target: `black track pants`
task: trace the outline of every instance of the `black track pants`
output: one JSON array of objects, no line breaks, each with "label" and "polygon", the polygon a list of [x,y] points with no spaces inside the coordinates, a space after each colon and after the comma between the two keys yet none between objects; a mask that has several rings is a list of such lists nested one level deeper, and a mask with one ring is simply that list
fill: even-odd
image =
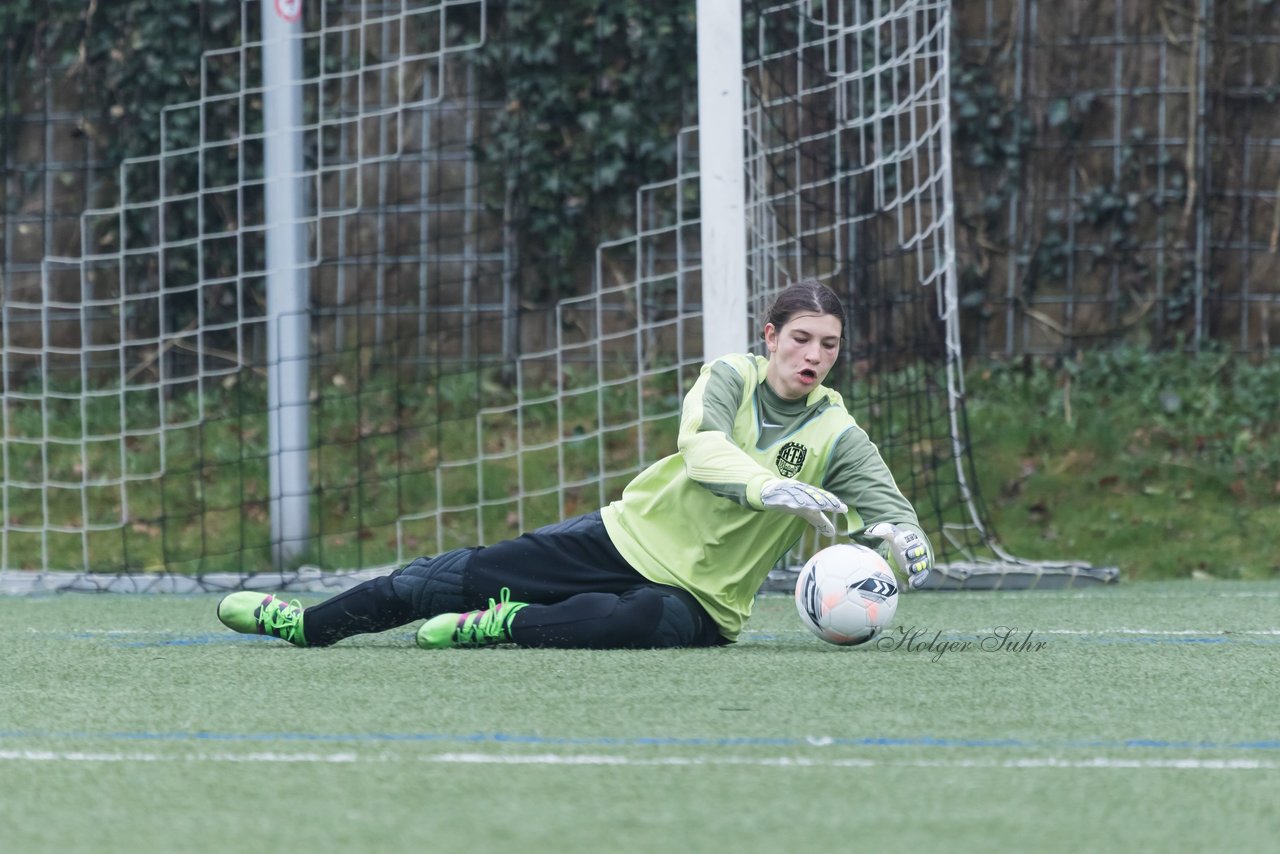
[{"label": "black track pants", "polygon": [[388,575],[372,579],[306,610],[304,628],[308,644],[321,647],[358,633],[382,631],[437,614],[485,608],[507,588],[512,602],[530,603],[514,616],[511,629],[513,640],[522,646],[607,649],[620,648],[707,646],[722,643],[715,622],[687,591],[650,582],[628,565],[608,538],[599,512],[584,515],[487,547],[454,550],[435,557],[420,558]]}]

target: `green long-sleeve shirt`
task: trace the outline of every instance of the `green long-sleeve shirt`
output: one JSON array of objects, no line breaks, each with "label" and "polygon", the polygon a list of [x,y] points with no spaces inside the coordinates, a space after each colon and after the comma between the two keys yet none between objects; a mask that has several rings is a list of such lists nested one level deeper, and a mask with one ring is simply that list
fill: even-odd
[{"label": "green long-sleeve shirt", "polygon": [[808,530],[808,523],[793,514],[764,510],[760,496],[763,485],[772,478],[789,477],[830,490],[846,503],[845,533],[868,545],[879,547],[879,540],[862,540],[861,533],[882,520],[914,529],[926,540],[913,507],[902,494],[874,444],[846,410],[839,393],[820,385],[803,400],[784,401],[765,383],[767,360],[761,356],[729,355],[707,365],[683,402],[677,452],[644,469],[625,489],[621,498],[601,510],[609,536],[624,558],[648,580],[687,589],[716,620],[724,637],[735,641],[752,610],[755,594],[774,565]]}]

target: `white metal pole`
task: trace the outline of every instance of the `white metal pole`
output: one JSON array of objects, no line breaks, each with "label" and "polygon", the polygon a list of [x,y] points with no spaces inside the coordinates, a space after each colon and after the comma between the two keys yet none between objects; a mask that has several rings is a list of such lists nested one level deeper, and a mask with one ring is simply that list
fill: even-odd
[{"label": "white metal pole", "polygon": [[262,5],[262,41],[267,292],[269,460],[271,539],[276,567],[283,568],[304,549],[309,535],[309,348],[308,281],[306,263],[305,185],[303,180],[301,74],[302,0],[263,0]]},{"label": "white metal pole", "polygon": [[747,319],[745,175],[742,52],[742,16],[740,0],[696,0],[699,133],[699,173],[701,208],[703,340],[704,360],[748,349]]}]

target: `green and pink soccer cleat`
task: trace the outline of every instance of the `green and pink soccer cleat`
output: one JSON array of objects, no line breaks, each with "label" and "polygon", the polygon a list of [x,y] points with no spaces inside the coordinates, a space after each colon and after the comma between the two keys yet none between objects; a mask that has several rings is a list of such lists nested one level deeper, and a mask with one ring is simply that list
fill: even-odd
[{"label": "green and pink soccer cleat", "polygon": [[510,629],[511,619],[528,603],[510,602],[510,588],[501,589],[499,600],[489,599],[489,608],[461,613],[448,613],[440,614],[426,621],[419,629],[416,636],[417,646],[427,649],[480,647],[512,642]]},{"label": "green and pink soccer cleat", "polygon": [[303,609],[298,601],[287,602],[272,595],[247,591],[230,593],[220,601],[217,607],[218,618],[225,626],[240,633],[266,635],[282,639],[296,646],[303,647],[307,645],[303,630]]}]

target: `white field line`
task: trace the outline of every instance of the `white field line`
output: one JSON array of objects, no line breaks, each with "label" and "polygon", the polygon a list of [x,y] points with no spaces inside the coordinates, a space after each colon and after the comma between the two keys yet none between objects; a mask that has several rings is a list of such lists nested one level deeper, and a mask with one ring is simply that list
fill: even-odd
[{"label": "white field line", "polygon": [[150,752],[106,752],[27,750],[0,750],[0,761],[105,763],[202,762],[326,763],[333,764],[347,764],[365,761],[380,757],[361,756],[352,752],[330,753],[292,753],[270,752],[238,753],[181,753],[169,754]]},{"label": "white field line", "polygon": [[1237,770],[1267,770],[1280,768],[1280,763],[1262,760],[1175,759],[1163,760],[1129,760],[1100,757],[1073,760],[1050,757],[1040,758],[1028,757],[999,760],[889,760],[858,758],[842,758],[820,759],[797,757],[677,757],[639,759],[618,755],[597,755],[446,753],[424,758],[424,761],[467,764],[655,766],[708,766],[723,765],[773,767],[819,768],[925,767],[930,768],[1127,768],[1150,769]]},{"label": "white field line", "polygon": [[[1199,637],[1220,638],[1243,637],[1280,637],[1280,628],[1244,629],[1225,629],[1221,627],[1198,629],[1163,629],[1128,627],[1105,627],[1081,629],[1057,628],[1025,628],[1013,627],[1020,634],[1030,633],[1041,636],[1094,637],[1121,636],[1144,637]],[[193,640],[210,638],[210,632],[187,635],[172,630],[82,629],[72,633],[83,638],[101,637],[106,639],[151,638],[180,641],[186,638]],[[975,629],[942,628],[943,639],[991,636],[996,630],[1005,631],[1012,627],[1001,626]],[[763,636],[772,637],[795,635],[809,637],[809,631],[802,627],[771,630],[744,630],[743,639]],[[28,635],[42,635],[66,638],[68,631],[30,627],[25,630]],[[225,633],[228,641],[246,640],[246,636]],[[930,626],[927,631],[930,636],[936,629]]]},{"label": "white field line", "polygon": [[[1110,635],[1215,637],[1237,635],[1264,636],[1280,636],[1280,629],[1261,629],[1233,630],[1220,628],[1199,630],[1191,629],[1153,629],[1121,627],[1117,628],[1071,629],[1049,629],[1000,626],[976,629],[942,629],[943,636],[988,636],[997,631],[1005,632],[1011,628],[1021,636],[1029,632],[1037,635],[1105,636]],[[808,630],[802,628],[783,630],[788,633],[809,634]],[[762,631],[761,634],[782,634],[782,631]],[[927,631],[930,635],[937,630],[930,627]],[[894,632],[894,626],[887,631]]]},{"label": "white field line", "polygon": [[894,760],[890,759],[721,756],[639,758],[618,754],[533,754],[445,753],[411,757],[389,753],[286,753],[278,752],[228,753],[85,752],[81,751],[0,750],[0,761],[15,762],[120,763],[283,763],[349,764],[412,761],[453,764],[550,766],[677,767],[746,766],[784,768],[867,768],[888,767],[1002,769],[1026,768],[1249,771],[1280,769],[1280,762],[1248,759],[1121,759],[1103,756],[1074,759],[1051,757],[1023,757],[995,760]]},{"label": "white field line", "polygon": [[[1156,629],[1121,627],[1109,627],[1085,629],[1049,629],[1000,626],[975,629],[962,629],[950,628],[942,629],[943,637],[966,636],[988,636],[997,631],[1006,631],[1012,628],[1021,636],[1029,631],[1036,635],[1100,636],[1117,635],[1179,637],[1280,636],[1280,628],[1250,629],[1224,629],[1220,627],[1209,629]],[[753,633],[765,635],[796,634],[809,635],[808,630],[802,628],[775,630],[762,630]],[[936,629],[929,627],[927,631],[930,636]],[[746,630],[743,635],[752,635],[752,630]],[[891,627],[888,631],[892,633],[896,627]]]},{"label": "white field line", "polygon": [[[1111,635],[1160,636],[1223,636],[1238,635],[1261,636],[1280,636],[1280,629],[1259,629],[1235,630],[1218,628],[1201,630],[1185,629],[1155,629],[1119,627],[1117,628],[1082,629],[1033,629],[1036,634],[1078,635],[1082,636]],[[977,631],[991,633],[995,628]]]},{"label": "white field line", "polygon": [[[964,591],[975,595],[980,594],[995,593],[1008,598],[1024,598],[1031,599],[1052,597],[1052,601],[1067,599],[1079,600],[1086,599],[1098,600],[1103,599],[1108,600],[1143,601],[1155,599],[1192,601],[1196,596],[1182,592],[1152,592],[1139,589],[1120,590],[1104,589],[1094,589],[1089,591],[1073,592],[1049,590],[1028,590]],[[1211,594],[1213,599],[1234,598],[1248,599],[1280,597],[1280,590],[1237,591],[1216,591]]]}]

